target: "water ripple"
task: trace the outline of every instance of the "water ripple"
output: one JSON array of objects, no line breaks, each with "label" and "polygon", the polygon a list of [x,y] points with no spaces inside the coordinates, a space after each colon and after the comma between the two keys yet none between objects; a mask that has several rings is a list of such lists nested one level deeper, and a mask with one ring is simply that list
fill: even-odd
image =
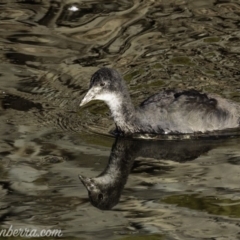
[{"label": "water ripple", "polygon": [[[148,233],[154,239],[237,239],[239,231],[239,140],[233,139],[201,155],[191,162],[181,163],[172,162],[168,159],[155,160],[144,157],[137,160],[120,202],[113,211],[100,212],[89,205],[84,187],[79,185],[78,174],[96,176],[106,167],[113,139],[108,136],[114,125],[108,109],[103,103],[93,103],[85,108],[78,109],[79,103],[87,90],[92,73],[104,65],[116,68],[123,74],[128,86],[133,102],[137,104],[163,88],[195,89],[219,94],[224,97],[240,102],[239,39],[240,5],[238,1],[203,0],[197,1],[171,0],[167,1],[147,0],[90,1],[60,0],[49,1],[45,0],[1,0],[0,5],[0,115],[1,119],[0,130],[0,172],[1,216],[3,228],[13,223],[16,227],[35,226],[42,228],[59,226],[66,231],[66,236],[82,237],[90,240],[97,235],[99,239],[123,238],[121,234],[129,235],[136,234],[144,235]],[[179,141],[172,141],[173,146],[168,151],[177,147]],[[165,148],[163,138],[158,148]]]}]

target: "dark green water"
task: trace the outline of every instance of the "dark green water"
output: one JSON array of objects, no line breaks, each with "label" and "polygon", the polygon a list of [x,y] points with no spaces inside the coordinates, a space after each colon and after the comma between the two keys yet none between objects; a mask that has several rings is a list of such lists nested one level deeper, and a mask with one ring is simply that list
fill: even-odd
[{"label": "dark green water", "polygon": [[[113,67],[119,70],[124,76],[134,103],[138,103],[163,88],[195,89],[218,94],[224,97],[240,102],[240,54],[240,1],[202,0],[153,0],[115,1],[67,0],[57,1],[37,0],[27,1],[1,0],[0,5],[0,186],[0,227],[7,229],[12,225],[15,229],[24,228],[41,230],[46,229],[62,229],[64,239],[179,240],[205,239],[212,240],[233,240],[240,239],[240,161],[239,138],[216,139],[212,140],[156,141],[119,141],[114,144],[115,139],[107,134],[114,125],[107,107],[102,103],[94,103],[84,109],[79,109],[79,104],[88,87],[90,76],[101,66]],[[120,201],[110,210],[106,211],[93,207],[88,199],[87,191],[78,179],[78,173],[91,178],[97,176],[107,167],[109,160],[120,167],[113,175],[122,183],[114,186],[119,198],[109,195],[109,201]],[[18,237],[0,238],[1,239],[24,239]],[[121,165],[127,158],[130,165]],[[125,172],[119,172],[122,166]],[[111,154],[111,150],[119,154]]]}]

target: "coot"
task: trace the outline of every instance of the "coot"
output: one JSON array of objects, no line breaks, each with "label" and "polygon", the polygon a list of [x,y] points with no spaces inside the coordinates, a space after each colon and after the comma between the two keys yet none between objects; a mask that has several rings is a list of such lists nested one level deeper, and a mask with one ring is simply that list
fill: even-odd
[{"label": "coot", "polygon": [[216,130],[220,130],[239,127],[240,123],[240,105],[232,101],[228,100],[216,95],[201,93],[195,90],[163,90],[147,99],[135,108],[131,100],[128,90],[122,77],[116,70],[104,67],[94,73],[91,79],[89,90],[79,105],[82,106],[93,100],[103,100],[109,107],[116,125],[116,129],[119,134],[148,133],[158,134],[179,133],[192,133],[199,132],[203,133]]}]

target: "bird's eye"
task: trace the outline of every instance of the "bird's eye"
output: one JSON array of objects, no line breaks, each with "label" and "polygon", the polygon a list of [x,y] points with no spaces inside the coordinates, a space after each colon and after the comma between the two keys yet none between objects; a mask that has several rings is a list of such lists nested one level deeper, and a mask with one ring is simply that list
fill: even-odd
[{"label": "bird's eye", "polygon": [[100,200],[100,202],[103,198],[103,194],[101,192],[98,196],[98,200]]},{"label": "bird's eye", "polygon": [[101,81],[100,86],[104,87],[102,86],[105,86],[105,84],[106,83],[102,82]]}]

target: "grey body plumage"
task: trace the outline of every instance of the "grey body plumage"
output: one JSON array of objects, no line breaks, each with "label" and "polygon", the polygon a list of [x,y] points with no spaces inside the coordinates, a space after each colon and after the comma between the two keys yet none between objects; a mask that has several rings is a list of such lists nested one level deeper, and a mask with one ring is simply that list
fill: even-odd
[{"label": "grey body plumage", "polygon": [[108,105],[110,109],[117,128],[117,132],[121,134],[144,133],[162,134],[173,133],[192,133],[199,132],[203,133],[213,131],[239,127],[240,121],[240,105],[234,102],[215,95],[201,93],[195,90],[188,90],[184,91],[178,90],[163,90],[147,99],[136,108],[133,105],[131,99],[124,81],[120,75],[116,70],[108,68],[102,68],[94,73],[91,79],[90,86],[88,92],[82,101],[80,106],[84,105],[92,100],[102,100]]}]

